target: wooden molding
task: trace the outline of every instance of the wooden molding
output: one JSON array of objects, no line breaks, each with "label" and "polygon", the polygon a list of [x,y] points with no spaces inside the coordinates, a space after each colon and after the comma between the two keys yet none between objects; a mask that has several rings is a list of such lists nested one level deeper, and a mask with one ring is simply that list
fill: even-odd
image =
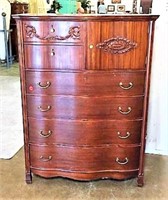
[{"label": "wooden molding", "polygon": [[114,37],[116,38],[111,38],[107,40],[106,39],[103,43],[99,43],[95,46],[100,49],[101,49],[106,52],[108,52],[112,54],[122,54],[130,51],[137,47],[137,43],[131,41],[126,38],[118,37]]},{"label": "wooden molding", "polygon": [[36,28],[32,26],[28,25],[25,25],[26,37],[31,38],[35,37],[41,40],[65,40],[71,38],[76,39],[80,39],[80,27],[78,26],[74,26],[69,28],[68,34],[65,36],[57,36],[59,35],[52,36],[54,35],[40,36],[40,35],[36,33]]}]

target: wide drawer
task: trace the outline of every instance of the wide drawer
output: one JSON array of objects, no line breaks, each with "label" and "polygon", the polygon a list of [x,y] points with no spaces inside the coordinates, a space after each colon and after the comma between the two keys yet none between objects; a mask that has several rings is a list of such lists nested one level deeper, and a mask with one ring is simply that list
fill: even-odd
[{"label": "wide drawer", "polygon": [[53,21],[38,21],[32,20],[34,21],[27,21],[23,22],[23,36],[24,42],[35,42],[50,43],[52,42],[57,43],[65,43],[69,42],[74,43],[85,42],[86,24],[82,22]]},{"label": "wide drawer", "polygon": [[86,172],[110,170],[122,170],[120,171],[129,170],[135,170],[139,168],[139,164],[140,146],[130,146],[114,145],[98,147],[94,146],[95,147],[84,147],[62,146],[58,146],[54,145],[48,146],[42,146],[30,145],[30,164],[32,168],[43,169],[49,169],[47,170],[57,169],[69,171],[81,171]]},{"label": "wide drawer", "polygon": [[29,118],[29,143],[48,144],[55,144],[83,146],[85,145],[89,146],[107,144],[136,144],[140,143],[142,122],[141,120],[130,121],[128,120],[126,121],[116,120],[61,120],[49,119],[51,120],[43,119],[39,119]]},{"label": "wide drawer", "polygon": [[76,119],[133,119],[137,119],[142,118],[143,110],[143,97],[118,98],[106,97],[87,97],[75,96],[77,97],[71,96],[35,96],[27,95],[28,105],[28,116],[38,118],[49,118],[49,119],[53,118]]},{"label": "wide drawer", "polygon": [[122,71],[120,72],[92,72],[76,73],[58,72],[54,71],[50,72],[42,72],[26,71],[26,90],[28,94],[36,94],[55,95],[53,94],[62,95],[80,95],[97,96],[101,95],[118,96],[132,96],[141,95],[144,93],[145,71],[131,72]]},{"label": "wide drawer", "polygon": [[65,69],[75,69],[77,70],[84,69],[85,64],[84,53],[84,47],[80,45],[45,45],[24,45],[25,61],[25,67],[28,68],[39,68],[37,69],[46,68]]}]

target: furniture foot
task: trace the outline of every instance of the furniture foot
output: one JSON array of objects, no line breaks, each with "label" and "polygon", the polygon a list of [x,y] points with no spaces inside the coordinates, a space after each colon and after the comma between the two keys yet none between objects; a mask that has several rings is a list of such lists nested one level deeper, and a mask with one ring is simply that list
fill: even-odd
[{"label": "furniture foot", "polygon": [[31,172],[27,172],[26,175],[26,182],[27,184],[31,184],[32,182],[32,177]]},{"label": "furniture foot", "polygon": [[143,187],[144,183],[144,176],[142,175],[138,175],[137,184],[139,187]]}]

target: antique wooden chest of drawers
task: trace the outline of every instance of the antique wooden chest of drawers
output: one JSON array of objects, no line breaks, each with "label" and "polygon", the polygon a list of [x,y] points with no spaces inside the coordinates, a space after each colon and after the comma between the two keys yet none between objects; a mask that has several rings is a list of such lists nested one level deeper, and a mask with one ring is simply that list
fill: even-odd
[{"label": "antique wooden chest of drawers", "polygon": [[158,16],[152,15],[81,15],[62,15],[58,16],[52,15],[43,15],[39,16],[27,15],[16,15],[15,18],[17,22],[18,34],[22,98],[25,149],[26,171],[26,183],[32,183],[32,173],[45,177],[55,177],[60,176],[80,180],[106,179],[111,178],[121,180],[134,177],[138,177],[138,186],[143,186],[144,166],[144,156],[146,132],[150,78],[154,24]]}]

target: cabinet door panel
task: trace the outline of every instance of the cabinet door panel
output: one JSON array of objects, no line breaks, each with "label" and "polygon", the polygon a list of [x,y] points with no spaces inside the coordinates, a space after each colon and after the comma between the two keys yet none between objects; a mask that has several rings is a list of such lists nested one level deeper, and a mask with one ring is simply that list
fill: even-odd
[{"label": "cabinet door panel", "polygon": [[[90,34],[94,30],[98,32],[96,35],[88,34],[88,58],[87,69],[102,69],[106,70],[115,69],[145,69],[146,60],[148,43],[148,22],[144,22],[140,21],[136,22],[131,21],[129,22],[123,21],[125,22],[118,22],[112,21],[114,22],[102,22],[98,23],[90,22],[88,28]],[[93,48],[89,48],[91,43]],[[100,27],[101,31],[97,31]]]}]

